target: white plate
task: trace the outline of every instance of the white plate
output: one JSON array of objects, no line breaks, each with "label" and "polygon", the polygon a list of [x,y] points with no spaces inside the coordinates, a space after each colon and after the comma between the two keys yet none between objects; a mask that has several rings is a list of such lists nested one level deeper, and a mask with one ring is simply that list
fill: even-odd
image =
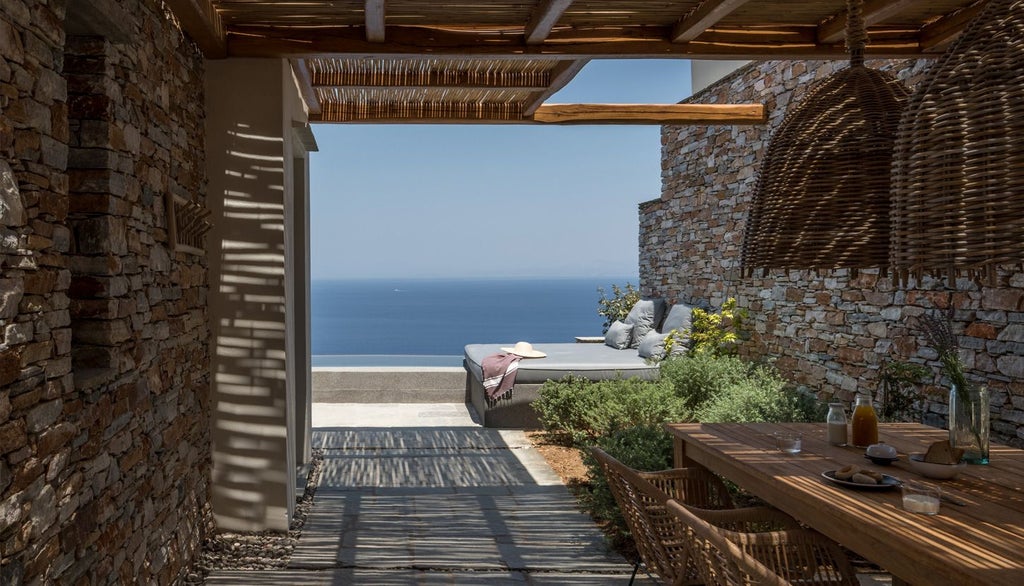
[{"label": "white plate", "polygon": [[902,482],[898,479],[889,475],[882,475],[882,480],[880,484],[867,484],[857,483],[850,481],[842,480],[835,477],[836,470],[822,472],[821,476],[827,480],[838,485],[850,488],[869,490],[886,490],[898,487]]}]

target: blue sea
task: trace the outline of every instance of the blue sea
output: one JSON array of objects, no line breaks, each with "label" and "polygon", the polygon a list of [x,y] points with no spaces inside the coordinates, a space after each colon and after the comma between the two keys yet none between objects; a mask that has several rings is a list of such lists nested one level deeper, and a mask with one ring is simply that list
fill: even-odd
[{"label": "blue sea", "polygon": [[313,366],[460,366],[464,345],[472,343],[493,343],[512,344],[521,340],[533,343],[573,342],[575,336],[600,336],[603,317],[597,314],[600,287],[610,296],[612,284],[623,286],[628,282],[636,285],[636,277],[605,277],[599,278],[531,279],[430,279],[314,280],[311,284],[311,323]]}]

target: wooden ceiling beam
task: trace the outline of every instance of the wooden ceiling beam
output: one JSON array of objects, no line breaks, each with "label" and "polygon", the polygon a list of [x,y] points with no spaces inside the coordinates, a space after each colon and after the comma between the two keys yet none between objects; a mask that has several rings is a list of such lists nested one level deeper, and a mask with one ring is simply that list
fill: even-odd
[{"label": "wooden ceiling beam", "polygon": [[540,106],[533,115],[532,119],[536,122],[549,124],[762,124],[766,122],[765,107],[761,104],[551,104]]},{"label": "wooden ceiling beam", "polygon": [[761,124],[766,122],[765,108],[760,104],[553,104],[540,106],[532,116],[526,115],[519,117],[489,116],[485,113],[472,117],[445,115],[422,117],[408,115],[407,108],[397,107],[369,114],[352,104],[344,104],[310,117],[310,122],[356,124],[560,124],[623,125],[702,125]]},{"label": "wooden ceiling beam", "polygon": [[451,89],[480,91],[491,90],[519,90],[527,92],[537,92],[544,91],[549,87],[535,84],[523,84],[519,85],[506,83],[479,83],[473,82],[459,83],[435,82],[423,83],[367,84],[352,83],[348,84],[317,84],[311,87],[328,90],[386,90],[390,89],[399,90],[422,90]]},{"label": "wooden ceiling beam", "polygon": [[691,41],[695,39],[722,19],[750,0],[706,0],[689,14],[679,21],[673,28],[670,38],[673,43],[679,43]]},{"label": "wooden ceiling beam", "polygon": [[372,42],[384,42],[386,37],[385,32],[385,22],[386,0],[366,0],[364,10],[366,37],[367,41]]},{"label": "wooden ceiling beam", "polygon": [[535,9],[525,28],[525,44],[539,44],[544,42],[550,34],[553,28],[567,8],[572,4],[573,0],[543,0]]},{"label": "wooden ceiling beam", "polygon": [[[864,3],[862,12],[865,28],[885,21],[902,12],[912,5],[920,3],[925,0],[868,0]],[[845,10],[830,18],[819,26],[817,36],[819,42],[824,44],[844,41],[848,19],[848,15]]]},{"label": "wooden ceiling beam", "polygon": [[[846,57],[848,53],[842,44],[821,44],[816,42],[816,29],[811,27],[791,27],[772,30],[759,29],[753,30],[708,31],[697,41],[673,44],[664,36],[654,36],[654,28],[602,30],[603,36],[597,38],[596,33],[580,30],[553,35],[542,45],[526,45],[520,37],[468,32],[457,32],[415,27],[391,26],[385,43],[371,43],[365,39],[361,27],[353,28],[293,30],[239,29],[229,39],[229,54],[234,57],[366,57],[397,56],[420,57],[456,56],[463,58],[523,58],[527,59],[632,58],[774,59],[813,58],[825,59]],[[873,36],[865,52],[872,57],[919,57],[921,53],[918,37],[912,33],[884,33]]]},{"label": "wooden ceiling beam", "polygon": [[585,66],[590,61],[587,59],[580,59],[571,61],[564,61],[555,67],[552,72],[551,82],[547,88],[540,92],[529,102],[524,106],[524,115],[530,116],[548,99],[570,82]]},{"label": "wooden ceiling beam", "polygon": [[922,28],[920,35],[920,46],[924,54],[942,52],[963,30],[969,23],[981,13],[986,4],[986,0],[982,0],[973,5],[938,19]]},{"label": "wooden ceiling beam", "polygon": [[196,43],[206,58],[213,59],[227,58],[228,54],[225,28],[218,12],[213,6],[209,0],[164,0],[180,23],[182,28]]}]

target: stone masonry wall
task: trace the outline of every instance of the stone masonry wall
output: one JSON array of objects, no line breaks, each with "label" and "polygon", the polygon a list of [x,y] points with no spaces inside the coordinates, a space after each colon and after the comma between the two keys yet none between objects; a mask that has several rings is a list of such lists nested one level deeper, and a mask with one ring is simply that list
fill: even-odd
[{"label": "stone masonry wall", "polygon": [[[697,103],[764,103],[770,118],[766,126],[662,127],[662,198],[640,205],[640,279],[642,291],[717,307],[730,296],[751,312],[753,335],[742,351],[750,358],[771,360],[789,378],[824,397],[837,396],[849,402],[857,391],[876,392],[880,365],[887,359],[913,361],[931,366],[936,378],[924,389],[932,394],[924,406],[923,421],[944,426],[947,407],[936,355],[911,328],[913,316],[954,307],[954,329],[960,336],[962,355],[972,380],[989,385],[991,392],[993,438],[998,441],[1024,447],[1024,274],[1019,267],[1005,267],[996,286],[981,286],[962,279],[949,288],[946,281],[928,278],[902,287],[872,271],[863,271],[854,279],[845,270],[822,273],[771,271],[767,276],[743,277],[739,267],[744,230],[760,162],[771,133],[811,85],[847,63],[841,61],[779,62],[752,63],[688,100]],[[892,70],[910,87],[919,80],[931,61],[873,62],[868,65]]]},{"label": "stone masonry wall", "polygon": [[157,0],[122,0],[118,25],[127,32],[128,42],[112,43],[98,36],[66,36],[64,0],[5,0],[0,7],[0,174],[8,163],[20,193],[2,202],[0,220],[0,584],[73,583],[172,583],[181,578],[209,525],[209,369],[205,258],[174,252],[169,248],[164,198],[168,191],[187,197],[205,197],[202,82],[203,60]]}]

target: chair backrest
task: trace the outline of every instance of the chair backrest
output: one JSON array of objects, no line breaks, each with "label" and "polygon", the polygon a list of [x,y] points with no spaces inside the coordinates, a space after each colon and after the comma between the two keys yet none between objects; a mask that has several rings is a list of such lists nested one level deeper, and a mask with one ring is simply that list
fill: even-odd
[{"label": "chair backrest", "polygon": [[753,584],[765,586],[785,586],[790,584],[744,551],[726,537],[722,530],[701,519],[684,506],[674,500],[669,500],[665,505],[667,512],[683,526],[690,541],[692,561],[696,566],[705,584],[719,586],[745,586]]},{"label": "chair backrest", "polygon": [[699,583],[699,578],[696,568],[690,560],[689,544],[683,527],[665,509],[668,496],[633,470],[599,448],[592,446],[591,450],[604,472],[613,495],[633,536],[639,555],[650,570],[659,575],[666,583],[676,584]]}]

